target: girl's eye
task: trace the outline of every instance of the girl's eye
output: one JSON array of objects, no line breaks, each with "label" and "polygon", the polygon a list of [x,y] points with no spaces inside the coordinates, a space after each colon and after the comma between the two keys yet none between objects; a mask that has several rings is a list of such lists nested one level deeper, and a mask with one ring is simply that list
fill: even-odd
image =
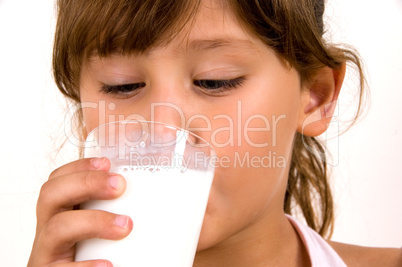
[{"label": "girl's eye", "polygon": [[112,85],[108,85],[104,84],[101,89],[102,92],[107,94],[124,95],[129,95],[133,93],[135,91],[141,88],[145,87],[146,84],[144,83],[132,83],[132,84]]},{"label": "girl's eye", "polygon": [[[230,90],[230,89],[234,89],[240,86],[244,83],[245,79],[244,77],[234,78],[236,79],[224,80],[196,80],[192,83],[197,86],[210,93],[219,93]],[[101,89],[101,93],[102,92],[106,94],[110,94],[124,96],[130,96],[137,90],[146,86],[142,81],[141,83],[136,83],[116,85],[110,85],[104,84]]]},{"label": "girl's eye", "polygon": [[217,93],[236,88],[240,86],[244,83],[245,79],[244,77],[240,77],[235,79],[227,80],[196,80],[192,83],[197,86],[202,88],[206,91],[212,92],[213,93]]}]

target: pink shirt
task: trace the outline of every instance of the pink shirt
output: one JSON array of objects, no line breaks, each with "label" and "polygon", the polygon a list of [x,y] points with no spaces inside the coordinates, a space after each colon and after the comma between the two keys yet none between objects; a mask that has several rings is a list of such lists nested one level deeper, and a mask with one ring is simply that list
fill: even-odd
[{"label": "pink shirt", "polygon": [[320,235],[313,230],[307,226],[299,222],[295,219],[289,215],[287,216],[289,220],[297,231],[303,242],[305,246],[309,256],[312,267],[346,267],[346,265],[336,252],[333,249]]}]

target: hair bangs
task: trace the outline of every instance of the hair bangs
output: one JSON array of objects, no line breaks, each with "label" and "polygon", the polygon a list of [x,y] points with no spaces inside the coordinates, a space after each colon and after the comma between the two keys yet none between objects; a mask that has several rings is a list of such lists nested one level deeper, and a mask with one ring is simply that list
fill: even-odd
[{"label": "hair bangs", "polygon": [[188,23],[198,9],[199,1],[181,0],[167,0],[147,1],[139,0],[135,1],[119,0],[110,0],[108,5],[96,0],[91,4],[85,4],[92,12],[81,12],[88,18],[79,20],[83,24],[75,28],[80,29],[78,36],[72,39],[77,40],[75,47],[78,49],[85,47],[85,55],[91,55],[95,53],[99,56],[104,57],[114,53],[128,54],[129,53],[143,53],[158,45],[170,42]]},{"label": "hair bangs", "polygon": [[180,33],[183,29],[194,16],[198,9],[201,0],[157,0],[153,1],[143,0],[87,0],[83,1],[71,0],[57,0],[57,7],[58,17],[54,42],[53,57],[53,73],[57,86],[63,94],[75,101],[80,101],[79,84],[79,78],[83,60],[95,54],[101,57],[106,57],[114,53],[126,54],[133,53],[143,53],[158,45],[170,42],[176,35]]}]

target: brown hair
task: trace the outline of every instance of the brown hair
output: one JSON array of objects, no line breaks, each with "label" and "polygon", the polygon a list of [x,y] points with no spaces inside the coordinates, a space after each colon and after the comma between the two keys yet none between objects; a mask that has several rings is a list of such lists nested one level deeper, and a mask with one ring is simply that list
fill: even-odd
[{"label": "brown hair", "polygon": [[[83,1],[67,0],[58,0],[58,14],[53,55],[53,71],[56,84],[61,92],[76,103],[80,103],[79,82],[82,61],[88,53],[94,51],[101,56],[106,56],[114,52],[124,53],[137,52],[144,52],[153,47],[173,39],[191,19],[197,10],[201,0],[138,0],[134,1],[118,0],[87,0]],[[363,97],[363,90],[365,82],[361,64],[357,53],[352,50],[334,46],[327,44],[323,37],[325,31],[323,22],[324,0],[227,0],[244,26],[254,34],[299,72],[302,82],[308,82],[316,70],[326,66],[337,70],[347,61],[357,66],[360,80],[359,94],[360,98],[355,119],[359,113]],[[328,177],[324,146],[314,137],[308,137],[298,133],[295,138],[287,190],[285,195],[284,208],[286,213],[292,214],[296,207],[300,209],[309,226],[323,236],[331,236],[334,218],[333,203]],[[82,121],[82,114],[78,113],[78,126],[83,132]]]}]

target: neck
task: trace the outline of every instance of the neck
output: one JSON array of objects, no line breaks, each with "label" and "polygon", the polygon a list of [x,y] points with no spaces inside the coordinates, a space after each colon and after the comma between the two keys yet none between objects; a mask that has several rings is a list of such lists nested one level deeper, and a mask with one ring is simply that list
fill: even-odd
[{"label": "neck", "polygon": [[285,215],[282,213],[277,216],[268,216],[227,239],[213,247],[197,252],[194,262],[194,267],[224,267],[229,266],[233,267],[242,266],[286,266],[295,267],[310,266],[309,258],[307,252],[301,239]]}]

